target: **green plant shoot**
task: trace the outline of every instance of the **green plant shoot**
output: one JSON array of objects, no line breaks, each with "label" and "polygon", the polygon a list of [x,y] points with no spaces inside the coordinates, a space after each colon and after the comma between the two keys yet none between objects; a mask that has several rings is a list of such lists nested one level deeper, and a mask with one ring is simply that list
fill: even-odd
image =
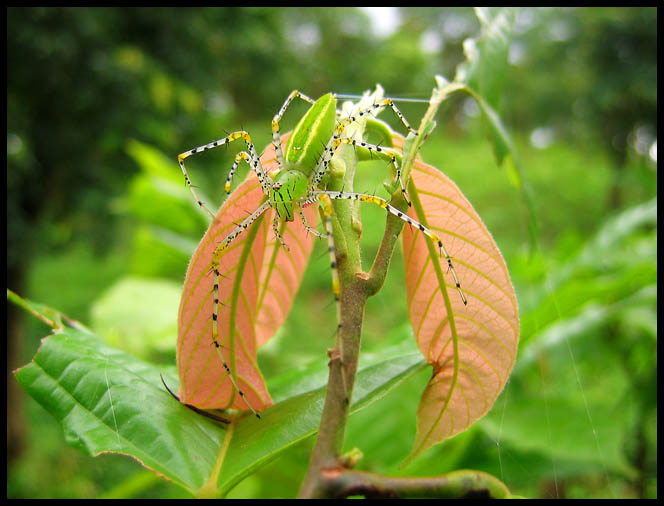
[{"label": "green plant shoot", "polygon": [[[247,149],[237,154],[225,184],[225,191],[230,192],[232,178],[239,164],[244,160],[256,174],[264,195],[263,203],[232,230],[216,247],[210,261],[210,269],[214,274],[212,325],[212,341],[234,388],[252,412],[260,417],[238,385],[233,367],[224,357],[219,339],[218,320],[220,302],[219,285],[219,264],[224,250],[270,208],[276,210],[272,226],[275,236],[283,247],[288,249],[279,230],[281,223],[293,221],[299,215],[307,231],[318,237],[328,237],[330,245],[333,291],[338,305],[340,290],[334,254],[335,249],[328,225],[324,235],[308,224],[302,208],[319,202],[324,216],[328,219],[332,209],[329,199],[357,200],[378,205],[432,238],[446,259],[461,299],[467,302],[451,260],[440,239],[428,228],[379,197],[362,193],[328,190],[324,188],[324,178],[339,147],[345,143],[370,156],[378,156],[392,165],[396,171],[395,183],[399,185],[403,198],[410,205],[396,151],[368,143],[354,136],[344,135],[350,125],[359,120],[375,115],[388,106],[412,135],[418,135],[391,99],[374,100],[370,105],[357,108],[346,116],[337,110],[337,97],[330,92],[315,101],[295,89],[288,97],[272,121],[273,143],[279,170],[272,175],[264,171],[249,133],[245,131],[236,131],[223,138],[184,152],[177,157],[186,182],[199,206],[214,218],[215,216],[198,197],[185,167],[184,160],[192,155],[242,139]],[[283,152],[279,124],[290,103],[297,98],[302,99],[312,105],[297,124],[288,140]]]}]

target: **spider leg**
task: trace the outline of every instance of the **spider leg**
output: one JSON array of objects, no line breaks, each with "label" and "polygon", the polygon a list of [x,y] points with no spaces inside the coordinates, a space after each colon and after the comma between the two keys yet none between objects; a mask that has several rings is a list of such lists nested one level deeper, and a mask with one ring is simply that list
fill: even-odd
[{"label": "spider leg", "polygon": [[242,390],[239,387],[235,376],[235,371],[229,366],[224,357],[221,350],[222,346],[219,342],[218,318],[219,304],[219,281],[220,275],[219,268],[220,262],[223,252],[233,240],[243,232],[253,223],[266,211],[272,206],[269,200],[268,200],[235,227],[223,241],[216,247],[212,257],[211,266],[214,274],[213,283],[213,298],[212,331],[212,340],[218,355],[235,389],[242,398],[253,413],[259,418],[261,417],[252,406]]},{"label": "spider leg", "polygon": [[[190,178],[185,167],[184,160],[194,154],[224,145],[239,139],[243,140],[247,146],[247,152],[242,152],[247,156],[238,155],[249,163],[250,167],[255,171],[257,175],[264,193],[268,193],[272,186],[272,179],[264,170],[261,164],[250,136],[246,131],[235,131],[223,138],[181,153],[178,157],[178,161],[185,179],[186,184],[188,185],[198,205],[214,218],[214,214],[205,205],[196,194]],[[237,163],[239,163],[238,157],[236,157]]]}]

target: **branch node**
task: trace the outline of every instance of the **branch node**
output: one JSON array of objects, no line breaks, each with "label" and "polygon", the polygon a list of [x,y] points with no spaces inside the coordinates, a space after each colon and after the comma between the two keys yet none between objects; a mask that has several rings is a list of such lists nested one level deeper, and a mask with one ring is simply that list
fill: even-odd
[{"label": "branch node", "polygon": [[370,274],[363,271],[358,271],[354,273],[354,274],[357,279],[363,281],[368,281],[370,278]]},{"label": "branch node", "polygon": [[344,454],[339,458],[339,464],[347,469],[353,469],[359,462],[364,456],[363,452],[359,448],[355,447]]}]

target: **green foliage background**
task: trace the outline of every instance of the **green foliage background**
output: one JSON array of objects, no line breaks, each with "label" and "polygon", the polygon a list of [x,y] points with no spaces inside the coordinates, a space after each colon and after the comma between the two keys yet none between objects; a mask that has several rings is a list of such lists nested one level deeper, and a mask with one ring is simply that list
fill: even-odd
[{"label": "green foliage background", "polygon": [[[411,379],[386,398],[352,417],[346,443],[365,452],[360,468],[398,474],[434,474],[467,467],[492,472],[519,495],[549,497],[653,497],[657,496],[656,303],[656,50],[656,8],[584,9],[522,9],[518,14],[506,72],[496,77],[504,92],[495,98],[528,174],[537,214],[538,250],[529,248],[527,211],[505,170],[497,168],[473,99],[453,98],[438,113],[438,127],[424,146],[423,157],[454,179],[480,213],[506,258],[519,299],[522,323],[519,357],[510,383],[490,414],[470,430],[433,449],[404,471],[397,468],[413,441],[415,410],[427,373]],[[478,35],[479,23],[471,8],[400,8],[401,26],[385,38],[374,34],[367,12],[355,8],[113,9],[9,8],[8,13],[7,168],[8,288],[33,300],[46,303],[91,326],[112,345],[168,367],[174,363],[175,314],[188,258],[207,225],[181,179],[176,154],[243,127],[251,132],[259,149],[270,141],[269,122],[289,92],[298,88],[314,98],[328,91],[358,94],[380,82],[389,96],[429,97],[435,73],[451,78],[464,58],[463,40]],[[28,362],[49,330],[10,305],[8,309],[8,497],[175,497],[187,494],[122,455],[104,455],[94,459],[66,446],[61,427],[19,388],[10,371]],[[324,244],[317,244],[291,316],[258,357],[268,379],[319,360],[333,340],[334,313]],[[405,304],[402,260],[396,257],[384,290],[368,304],[363,345],[365,354],[411,339]],[[294,495],[305,470],[312,441],[308,439],[242,483],[230,494],[239,497],[286,497]],[[208,205],[223,202],[223,183],[237,147],[191,158],[191,175]],[[385,217],[380,209],[363,209],[363,244],[368,258],[376,251]],[[357,189],[380,192],[388,172],[376,161],[358,172]],[[416,125],[426,106],[399,104],[408,119]],[[281,130],[292,127],[307,105],[294,103]]]}]

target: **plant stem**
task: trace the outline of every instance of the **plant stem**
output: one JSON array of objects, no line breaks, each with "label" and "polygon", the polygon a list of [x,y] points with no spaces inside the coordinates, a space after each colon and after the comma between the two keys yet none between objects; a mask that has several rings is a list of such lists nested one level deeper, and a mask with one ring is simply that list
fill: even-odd
[{"label": "plant stem", "polygon": [[329,494],[327,481],[322,471],[339,467],[338,457],[342,452],[346,425],[358,363],[361,332],[365,306],[368,295],[363,280],[358,279],[343,284],[341,297],[342,317],[337,337],[344,355],[340,356],[334,353],[340,348],[333,350],[330,362],[330,371],[324,407],[321,417],[317,440],[307,474],[300,491],[300,497],[327,497]]},{"label": "plant stem", "polygon": [[355,495],[362,495],[368,498],[506,498],[510,496],[508,488],[498,479],[482,471],[464,470],[455,471],[444,475],[428,477],[391,477],[368,472],[338,468],[326,472],[325,475],[330,484],[331,497],[343,498]]},{"label": "plant stem", "polygon": [[[330,352],[330,369],[327,391],[316,443],[307,473],[300,491],[300,497],[329,497],[331,492],[330,484],[325,471],[340,468],[339,457],[342,453],[346,425],[359,357],[362,326],[367,299],[378,292],[383,283],[402,224],[401,220],[388,218],[380,250],[375,260],[370,275],[362,271],[359,244],[359,233],[352,228],[352,208],[337,206],[338,219],[335,228],[335,243],[338,239],[337,227],[345,237],[346,253],[337,257],[341,289],[341,320],[338,327],[336,348]],[[352,150],[340,153],[346,164],[346,173],[342,184],[352,189],[352,179],[357,161]],[[350,205],[349,200],[336,203]],[[339,185],[334,181],[330,181],[332,186]]]},{"label": "plant stem", "polygon": [[[392,485],[399,487],[399,483],[410,483],[404,490],[412,490],[414,477],[408,482],[403,478],[392,478],[345,470],[338,457],[342,454],[346,424],[359,357],[362,325],[367,298],[378,292],[383,285],[398,236],[403,227],[403,221],[391,215],[387,216],[386,227],[379,251],[368,274],[362,271],[359,243],[360,229],[353,227],[353,201],[334,201],[337,218],[334,222],[334,243],[346,245],[342,253],[337,249],[337,262],[341,287],[341,320],[339,324],[335,349],[330,351],[330,370],[327,391],[316,443],[307,473],[300,490],[300,498],[331,497],[341,494],[340,490],[373,486],[382,479],[382,490]],[[446,93],[437,88],[420,126],[421,135],[409,138],[404,149],[403,139],[398,141],[399,148],[404,150],[402,173],[406,186],[419,148],[434,124],[433,118]],[[338,177],[331,177],[328,189],[352,191],[357,157],[349,146],[341,146],[338,157],[345,165],[345,172]],[[405,211],[406,203],[398,190],[392,197],[392,204]],[[398,496],[386,494],[385,497]]]},{"label": "plant stem", "polygon": [[[353,211],[351,201],[334,201],[336,218],[334,222],[334,236],[335,244],[345,244],[342,250],[337,249],[337,264],[341,288],[341,320],[338,327],[335,348],[328,352],[330,356],[328,385],[316,445],[313,452],[308,471],[300,491],[300,497],[322,497],[326,495],[321,486],[321,469],[337,466],[337,459],[343,448],[345,430],[358,363],[362,325],[367,296],[365,286],[355,275],[361,271],[361,263],[359,243],[359,233],[353,229],[352,222]],[[341,146],[338,157],[345,165],[344,173],[332,178],[328,186],[335,189],[344,187],[352,192],[352,187],[357,160],[353,150],[348,146]]]}]

